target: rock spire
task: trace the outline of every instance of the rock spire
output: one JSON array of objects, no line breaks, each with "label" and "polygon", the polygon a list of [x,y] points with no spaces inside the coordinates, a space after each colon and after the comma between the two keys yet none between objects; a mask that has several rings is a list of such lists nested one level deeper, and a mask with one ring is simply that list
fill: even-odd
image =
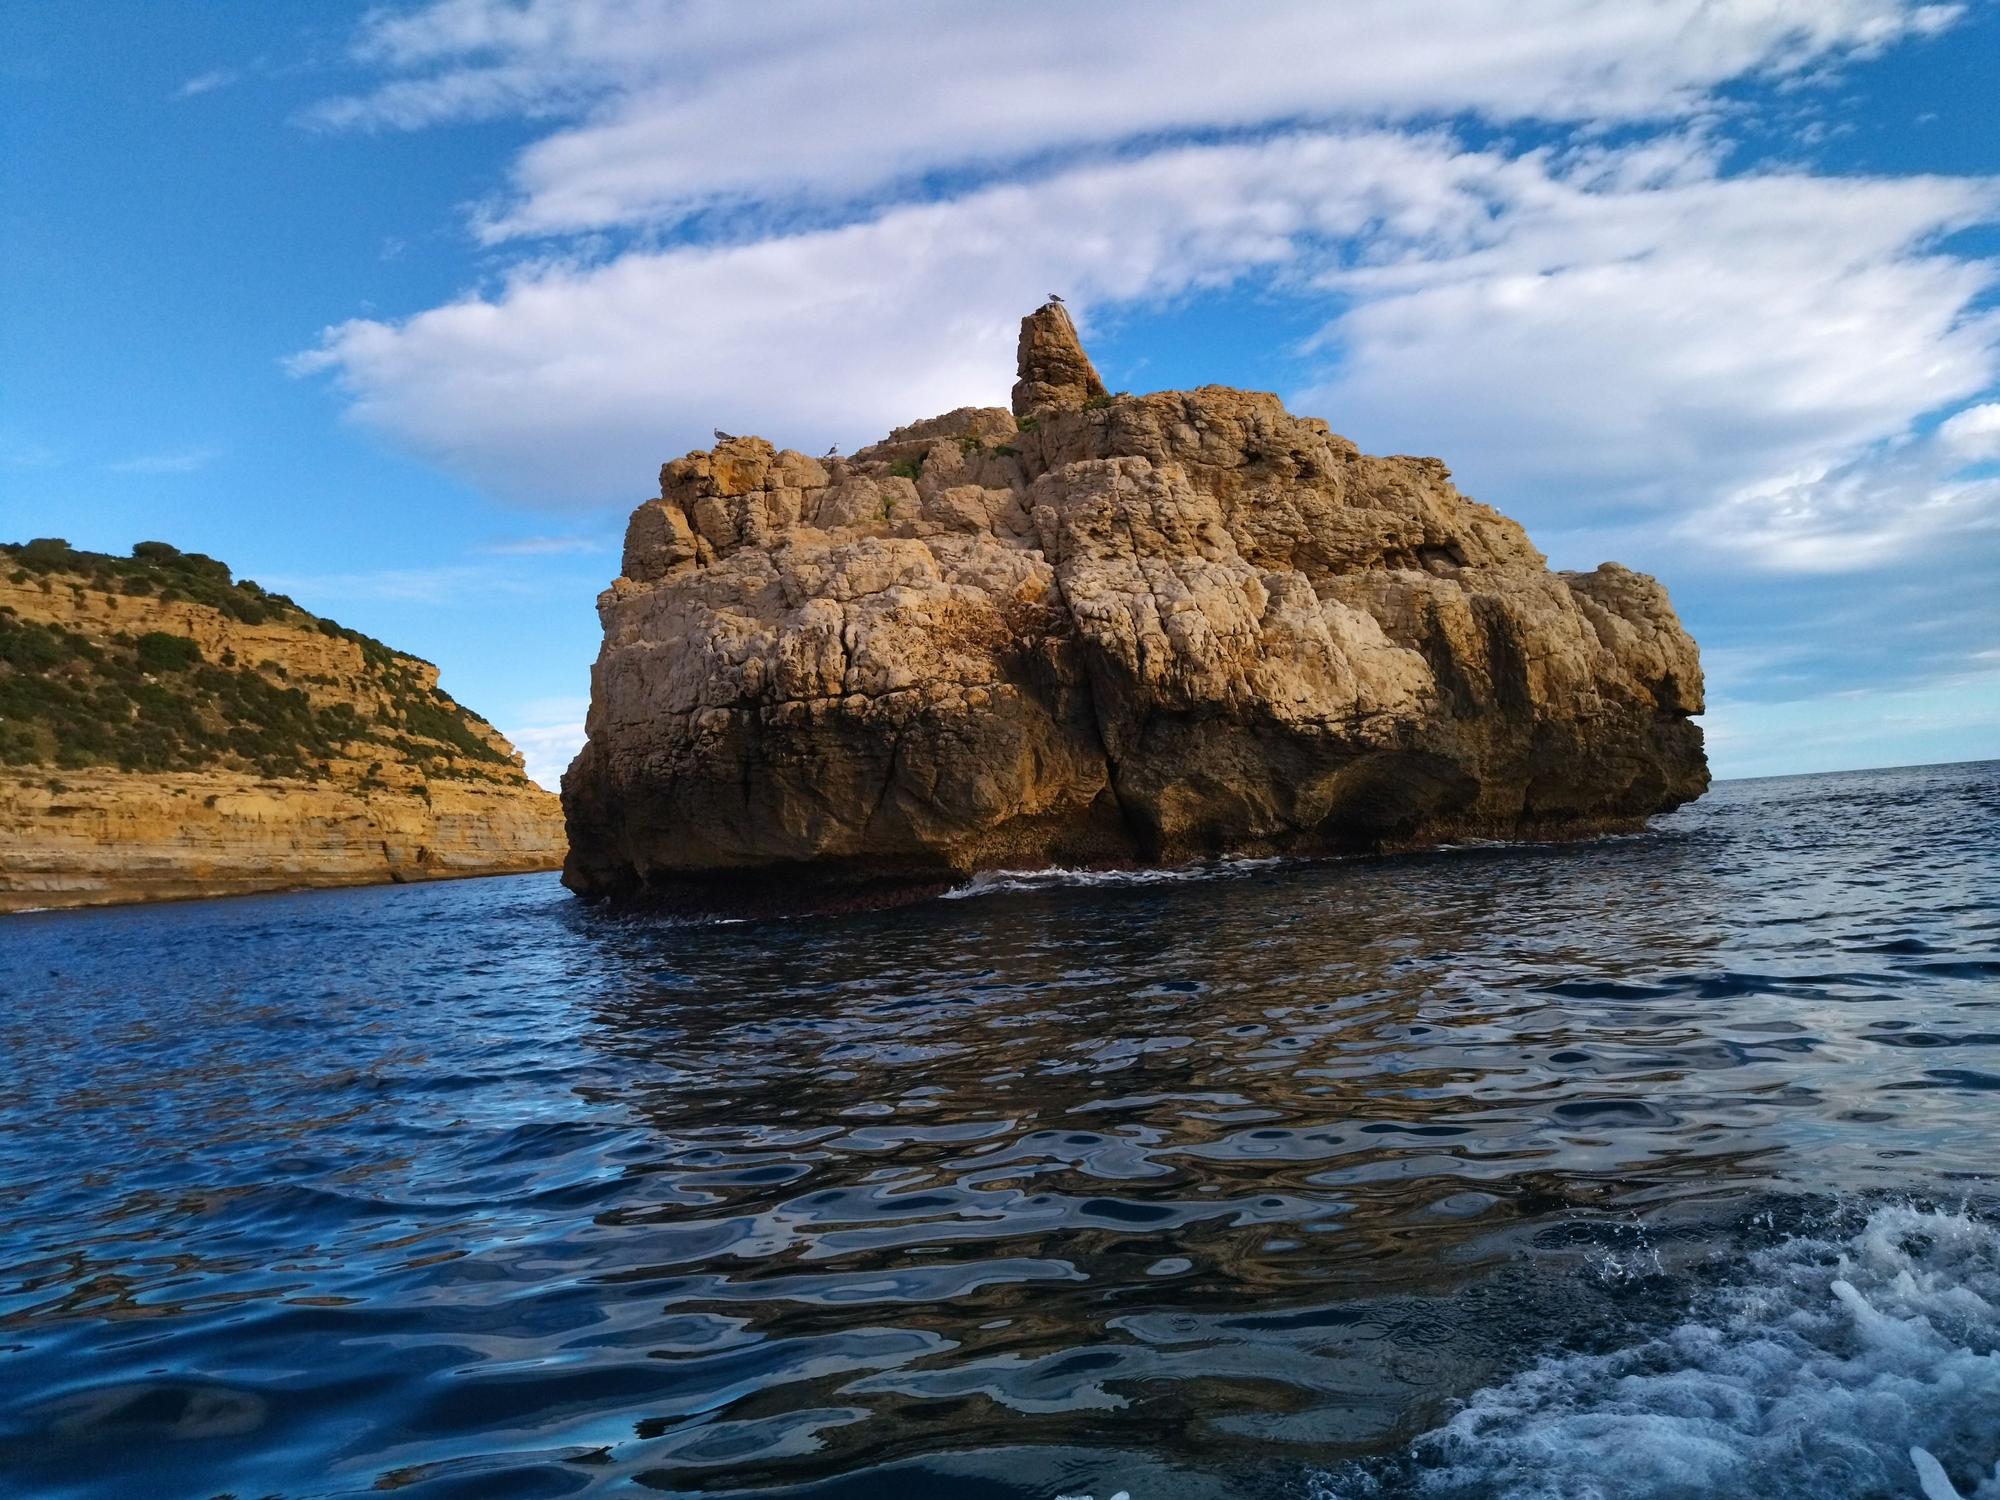
[{"label": "rock spire", "polygon": [[1064,306],[1052,300],[1022,319],[1017,351],[1017,378],[1012,391],[1012,411],[1018,419],[1039,409],[1083,407],[1088,400],[1107,396],[1106,389],[1082,346],[1074,324]]}]

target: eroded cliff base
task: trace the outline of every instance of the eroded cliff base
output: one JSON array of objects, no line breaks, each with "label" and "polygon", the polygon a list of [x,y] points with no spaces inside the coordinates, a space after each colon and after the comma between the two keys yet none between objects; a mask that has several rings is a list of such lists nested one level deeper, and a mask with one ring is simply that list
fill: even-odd
[{"label": "eroded cliff base", "polygon": [[689,909],[789,909],[858,904],[942,889],[984,869],[1172,864],[1221,855],[1356,853],[1461,838],[1567,837],[1631,829],[1705,790],[1699,657],[1657,581],[1610,563],[1588,573],[1552,573],[1517,524],[1460,494],[1436,459],[1370,456],[1268,395],[1217,387],[1136,397],[1105,393],[1059,305],[1024,319],[1014,410],[967,408],[908,427],[850,457],[817,460],[741,437],[672,462],[629,524],[622,575],[599,600],[606,636],[594,675],[588,742],[563,782],[570,848],[564,880],[582,895]]},{"label": "eroded cliff base", "polygon": [[89,769],[50,776],[0,772],[0,823],[11,843],[0,863],[0,912],[229,896],[282,890],[396,883],[549,870],[560,862],[562,847],[547,806],[514,790],[480,782],[441,782],[423,791],[351,788],[299,779],[264,780],[228,772],[138,775]]}]

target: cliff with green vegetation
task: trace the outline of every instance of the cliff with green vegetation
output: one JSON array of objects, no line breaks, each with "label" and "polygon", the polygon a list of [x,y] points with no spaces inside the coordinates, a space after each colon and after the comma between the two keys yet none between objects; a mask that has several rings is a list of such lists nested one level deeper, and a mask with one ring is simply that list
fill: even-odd
[{"label": "cliff with green vegetation", "polygon": [[485,721],[439,688],[437,668],[232,575],[224,563],[159,542],[140,542],[129,558],[76,550],[57,538],[0,548],[0,910],[547,868],[561,862],[563,842],[556,800],[527,779],[514,749]]}]

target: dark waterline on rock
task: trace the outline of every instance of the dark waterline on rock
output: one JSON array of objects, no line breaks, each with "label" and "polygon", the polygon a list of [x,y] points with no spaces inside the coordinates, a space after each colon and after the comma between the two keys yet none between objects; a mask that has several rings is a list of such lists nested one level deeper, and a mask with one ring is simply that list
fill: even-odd
[{"label": "dark waterline on rock", "polygon": [[2000,1492],[2000,763],[1728,783],[1637,837],[1315,864],[1244,864],[1181,878],[991,879],[962,898],[846,918],[680,927],[588,911],[546,876],[10,918],[0,927],[6,1068],[0,1124],[0,1492],[55,1496],[554,1496],[617,1490],[834,1497],[1537,1495],[1921,1495],[1926,1460],[1965,1496]]}]

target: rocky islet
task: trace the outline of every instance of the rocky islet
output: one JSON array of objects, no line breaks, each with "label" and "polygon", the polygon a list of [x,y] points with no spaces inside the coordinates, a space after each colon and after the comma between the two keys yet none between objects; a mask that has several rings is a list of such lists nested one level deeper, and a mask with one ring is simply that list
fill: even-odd
[{"label": "rocky islet", "polygon": [[992,867],[1171,863],[1222,853],[1374,851],[1464,837],[1560,837],[1631,828],[1705,790],[1700,657],[1658,582],[1610,562],[1591,572],[1553,572],[1516,522],[1460,494],[1438,459],[1371,456],[1271,395],[1221,387],[1133,396],[1105,390],[1064,307],[1051,302],[1022,321],[1013,409],[965,408],[905,427],[853,455],[819,460],[746,436],[665,464],[659,494],[632,514],[620,576],[598,601],[605,637],[593,674],[588,742],[564,778],[569,886],[583,895],[696,909],[833,905],[935,890]]}]

